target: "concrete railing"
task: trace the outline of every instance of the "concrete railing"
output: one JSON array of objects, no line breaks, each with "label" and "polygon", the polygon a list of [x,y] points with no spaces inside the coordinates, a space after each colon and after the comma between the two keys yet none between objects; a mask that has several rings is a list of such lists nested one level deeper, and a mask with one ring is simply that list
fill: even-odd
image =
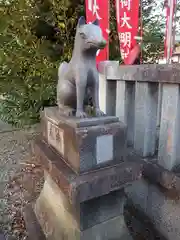
[{"label": "concrete railing", "polygon": [[155,64],[147,65],[119,66],[119,63],[115,61],[108,61],[106,62],[101,62],[99,66],[100,78],[100,106],[102,110],[108,114],[118,116],[121,121],[127,124],[127,132],[128,144],[133,146],[136,151],[143,157],[151,157],[158,153],[157,162],[158,164],[169,170],[173,169],[180,164],[180,149],[179,145],[180,141],[180,65],[159,65]]}]

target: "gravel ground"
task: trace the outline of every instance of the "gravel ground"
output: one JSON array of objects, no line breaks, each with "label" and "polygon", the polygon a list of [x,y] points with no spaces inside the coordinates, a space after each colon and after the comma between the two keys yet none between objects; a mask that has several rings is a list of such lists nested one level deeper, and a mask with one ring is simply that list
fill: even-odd
[{"label": "gravel ground", "polygon": [[29,202],[33,201],[39,193],[42,183],[42,171],[40,167],[36,164],[36,160],[32,153],[32,145],[33,141],[37,134],[37,130],[38,128],[22,130],[14,130],[9,126],[0,122],[0,232],[3,231],[7,239],[14,239],[18,240],[26,239],[26,232],[24,222],[22,215],[22,210],[24,205]]}]

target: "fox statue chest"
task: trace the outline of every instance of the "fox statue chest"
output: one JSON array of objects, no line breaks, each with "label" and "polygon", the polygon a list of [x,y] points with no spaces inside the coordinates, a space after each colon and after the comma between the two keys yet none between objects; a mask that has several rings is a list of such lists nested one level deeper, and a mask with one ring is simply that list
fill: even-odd
[{"label": "fox statue chest", "polygon": [[69,68],[65,77],[67,79],[74,85],[76,85],[76,81],[78,83],[80,80],[81,84],[82,84],[87,87],[93,87],[96,81],[98,81],[98,73],[95,63],[93,66],[91,61],[87,61],[87,60],[83,62],[81,59],[81,62],[72,63],[68,66]]}]

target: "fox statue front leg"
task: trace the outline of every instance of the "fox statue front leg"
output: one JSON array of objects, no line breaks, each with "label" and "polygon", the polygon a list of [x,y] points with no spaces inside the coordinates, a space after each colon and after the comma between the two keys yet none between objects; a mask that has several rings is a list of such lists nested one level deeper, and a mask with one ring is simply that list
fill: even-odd
[{"label": "fox statue front leg", "polygon": [[81,118],[86,118],[87,116],[87,115],[84,111],[84,102],[86,90],[87,85],[87,81],[86,72],[82,71],[77,71],[76,76],[76,92],[77,102],[76,113],[76,117]]}]

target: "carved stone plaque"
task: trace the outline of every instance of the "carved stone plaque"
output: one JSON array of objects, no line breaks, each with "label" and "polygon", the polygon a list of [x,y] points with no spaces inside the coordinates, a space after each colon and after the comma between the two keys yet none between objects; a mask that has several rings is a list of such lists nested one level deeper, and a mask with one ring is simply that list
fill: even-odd
[{"label": "carved stone plaque", "polygon": [[111,135],[105,135],[97,137],[96,144],[96,154],[97,164],[103,163],[105,162],[113,159],[113,136]]},{"label": "carved stone plaque", "polygon": [[58,152],[62,154],[63,157],[64,155],[64,132],[63,130],[52,123],[48,121],[47,127],[48,129],[47,128],[48,134],[48,143],[54,147]]}]

